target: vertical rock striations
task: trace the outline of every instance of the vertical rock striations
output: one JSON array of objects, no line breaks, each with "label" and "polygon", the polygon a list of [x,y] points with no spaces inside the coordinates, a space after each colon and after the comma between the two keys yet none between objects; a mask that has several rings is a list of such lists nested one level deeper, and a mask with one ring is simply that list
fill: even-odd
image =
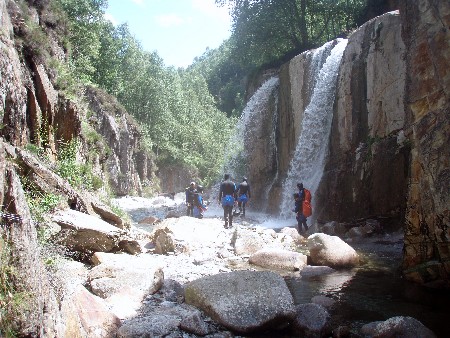
[{"label": "vertical rock striations", "polygon": [[402,2],[400,10],[402,14],[403,35],[407,50],[406,59],[407,76],[406,81],[405,110],[411,145],[410,175],[408,188],[403,266],[405,277],[424,284],[449,286],[450,268],[450,169],[449,165],[450,149],[450,5],[448,1],[427,0],[419,1]]},{"label": "vertical rock striations", "polygon": [[398,12],[390,12],[366,23],[351,35],[343,57],[339,73],[330,141],[329,159],[326,165],[321,185],[316,196],[316,216],[320,219],[345,221],[373,216],[385,216],[398,222],[404,217],[407,182],[409,147],[402,137],[405,133],[404,126],[404,117],[405,49],[401,36],[401,24]]}]

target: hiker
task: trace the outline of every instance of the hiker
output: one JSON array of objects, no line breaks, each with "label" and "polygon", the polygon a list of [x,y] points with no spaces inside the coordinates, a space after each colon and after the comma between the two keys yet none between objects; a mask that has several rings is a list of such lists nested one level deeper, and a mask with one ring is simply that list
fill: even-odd
[{"label": "hiker", "polygon": [[295,207],[292,211],[296,213],[296,217],[298,228],[297,230],[301,235],[302,231],[302,226],[306,227],[305,228],[305,233],[308,229],[306,217],[303,214],[303,209],[302,211],[303,205],[303,201],[301,198],[300,193],[294,193]]},{"label": "hiker", "polygon": [[224,180],[221,184],[218,199],[219,203],[221,203],[224,210],[224,217],[225,223],[224,228],[232,227],[233,213],[233,207],[235,202],[236,194],[236,186],[234,182],[230,178],[230,174],[224,174]]},{"label": "hiker", "polygon": [[198,191],[194,193],[194,203],[193,216],[202,220],[204,212],[207,210],[207,206],[203,200],[203,199],[202,195],[204,191],[203,186],[199,185],[198,185],[196,190]]},{"label": "hiker", "polygon": [[[308,189],[304,188],[303,183],[297,183],[298,192],[298,209],[297,206],[297,199],[296,202],[296,208],[297,218],[299,229],[300,233],[303,225],[305,228],[305,233],[308,229],[307,222],[307,217],[312,215],[311,197],[311,193]],[[296,196],[294,193],[294,199]]]},{"label": "hiker", "polygon": [[250,190],[250,186],[248,183],[247,177],[244,176],[242,182],[238,185],[237,190],[237,196],[239,212],[244,218],[245,216],[246,204],[251,196]]},{"label": "hiker", "polygon": [[195,199],[194,201],[195,196],[193,195],[197,192],[196,188],[196,184],[195,182],[191,182],[189,187],[187,188],[186,189],[185,194],[187,210],[187,216],[193,216],[194,203]]}]

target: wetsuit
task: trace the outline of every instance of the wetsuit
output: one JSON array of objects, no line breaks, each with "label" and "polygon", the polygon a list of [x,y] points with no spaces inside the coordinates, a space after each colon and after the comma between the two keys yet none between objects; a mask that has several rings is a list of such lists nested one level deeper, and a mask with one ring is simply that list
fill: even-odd
[{"label": "wetsuit", "polygon": [[[245,180],[239,184],[238,189],[238,203],[239,211],[242,212],[242,216],[245,216],[245,209],[247,201],[250,197],[250,186],[246,180]],[[242,196],[245,195],[244,197],[246,197],[243,201],[241,197]]]},{"label": "wetsuit", "polygon": [[186,198],[187,212],[187,216],[193,216],[193,212],[195,200],[195,193],[198,191],[193,187],[187,187],[185,192]]},{"label": "wetsuit", "polygon": [[[221,184],[218,198],[220,203],[225,196],[231,196],[234,202],[236,190],[236,187],[234,181],[233,183],[229,178],[224,181]],[[224,211],[225,228],[232,227],[233,213],[232,214],[233,206],[234,205],[226,205],[222,204]]]},{"label": "wetsuit", "polygon": [[304,193],[304,189],[299,189],[299,197],[295,202],[295,207],[294,212],[296,212],[296,217],[298,224],[298,231],[301,232],[302,230],[302,226],[304,226],[306,231],[308,230],[307,221],[306,217],[303,214],[303,202],[305,194]]}]

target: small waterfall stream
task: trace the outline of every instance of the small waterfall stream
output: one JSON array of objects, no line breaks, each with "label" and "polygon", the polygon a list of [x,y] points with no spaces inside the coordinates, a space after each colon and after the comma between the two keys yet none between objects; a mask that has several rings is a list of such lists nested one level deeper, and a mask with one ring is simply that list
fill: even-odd
[{"label": "small waterfall stream", "polygon": [[244,175],[248,175],[247,168],[248,151],[244,146],[244,142],[247,136],[253,137],[258,134],[257,129],[260,127],[262,119],[266,113],[265,112],[268,108],[268,102],[272,93],[279,83],[279,79],[278,76],[272,76],[264,82],[252,96],[245,108],[238,122],[234,133],[229,143],[230,146],[226,149],[224,172],[230,173],[233,178],[239,179]]},{"label": "small waterfall stream", "polygon": [[[323,66],[319,61],[325,50],[329,46],[330,42],[314,52],[312,64],[320,68],[318,73],[310,103],[305,109],[300,136],[288,172],[287,177],[283,184],[283,194],[281,202],[281,215],[285,217],[292,217],[291,210],[294,204],[292,194],[297,191],[296,184],[303,181],[304,186],[309,189],[314,196],[320,182],[323,173],[326,154],[328,150],[329,137],[331,126],[333,105],[334,101],[337,76],[340,63],[343,53],[347,44],[347,40],[343,39],[339,39],[337,44],[333,47]],[[313,199],[313,209],[314,207],[314,198]]]}]

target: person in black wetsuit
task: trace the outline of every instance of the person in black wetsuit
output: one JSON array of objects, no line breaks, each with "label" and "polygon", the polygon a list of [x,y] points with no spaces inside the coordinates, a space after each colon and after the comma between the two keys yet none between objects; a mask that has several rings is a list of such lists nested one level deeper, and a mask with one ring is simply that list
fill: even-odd
[{"label": "person in black wetsuit", "polygon": [[187,210],[187,216],[193,216],[193,212],[195,199],[195,194],[197,191],[195,182],[191,182],[189,187],[187,188],[186,189],[185,194]]},{"label": "person in black wetsuit", "polygon": [[238,191],[237,195],[238,195],[237,199],[238,201],[239,213],[243,216],[245,217],[246,205],[246,204],[251,196],[250,190],[250,186],[248,183],[247,177],[243,176],[243,181],[239,184],[237,189]]},{"label": "person in black wetsuit", "polygon": [[303,184],[298,184],[297,186],[301,192],[293,194],[295,202],[295,207],[293,211],[294,212],[296,213],[296,218],[298,226],[298,232],[302,234],[302,229],[304,226],[305,230],[305,233],[308,229],[307,222],[307,220],[303,213],[303,203],[304,197]]},{"label": "person in black wetsuit", "polygon": [[232,227],[233,213],[233,206],[235,201],[236,195],[236,186],[234,182],[230,178],[230,174],[224,174],[224,180],[221,184],[218,199],[219,203],[221,203],[224,210],[224,217],[225,223],[224,228]]}]

